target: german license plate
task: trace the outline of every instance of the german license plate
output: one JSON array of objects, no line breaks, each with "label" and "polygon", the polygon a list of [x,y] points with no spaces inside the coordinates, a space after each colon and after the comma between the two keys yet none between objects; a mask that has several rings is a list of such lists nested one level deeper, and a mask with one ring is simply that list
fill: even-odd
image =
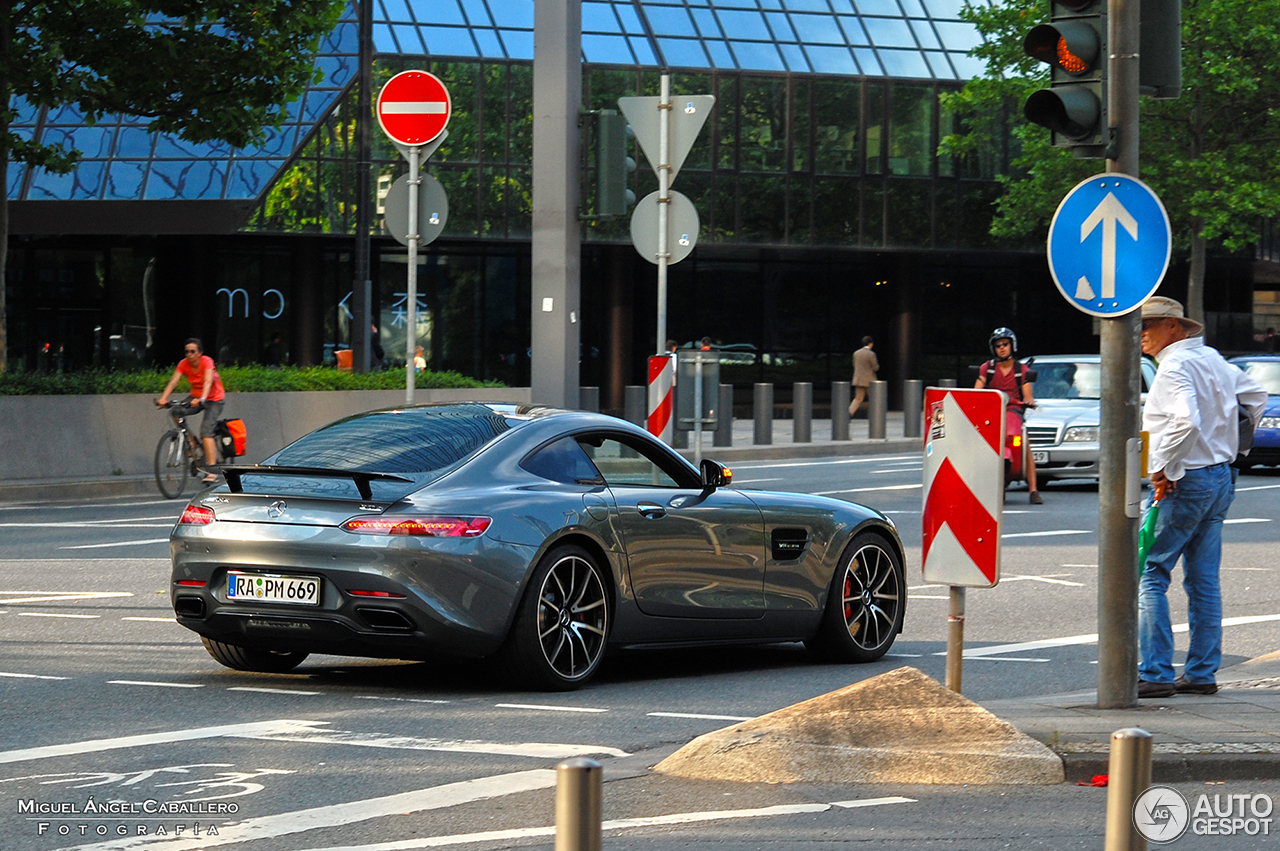
[{"label": "german license plate", "polygon": [[319,601],[320,582],[319,578],[282,575],[253,573],[244,573],[232,571],[228,575],[228,598],[234,602],[268,602],[307,605],[318,605]]},{"label": "german license plate", "polygon": [[1049,462],[1049,451],[1034,451],[1031,453],[1033,462],[1038,464],[1047,463]]}]

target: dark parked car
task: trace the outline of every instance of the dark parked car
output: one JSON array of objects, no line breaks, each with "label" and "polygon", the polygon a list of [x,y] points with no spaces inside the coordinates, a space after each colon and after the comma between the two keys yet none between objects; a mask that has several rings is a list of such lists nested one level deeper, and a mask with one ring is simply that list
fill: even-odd
[{"label": "dark parked car", "polygon": [[217,662],[241,670],[287,672],[311,653],[428,660],[442,656],[493,657],[515,680],[547,690],[573,688],[591,678],[607,649],[802,640],[824,658],[849,662],[873,661],[885,654],[902,628],[906,600],[903,549],[892,521],[870,508],[829,498],[731,488],[731,472],[711,460],[697,468],[643,430],[616,418],[580,412],[475,403],[405,407],[348,417],[310,433],[256,466],[225,468],[226,483],[194,498],[171,535],[172,597],[178,623],[198,633]]},{"label": "dark parked car", "polygon": [[1233,358],[1229,361],[1236,365],[1261,384],[1269,395],[1262,419],[1256,431],[1253,449],[1245,458],[1237,462],[1236,466],[1246,468],[1257,465],[1280,466],[1280,355],[1253,355]]}]

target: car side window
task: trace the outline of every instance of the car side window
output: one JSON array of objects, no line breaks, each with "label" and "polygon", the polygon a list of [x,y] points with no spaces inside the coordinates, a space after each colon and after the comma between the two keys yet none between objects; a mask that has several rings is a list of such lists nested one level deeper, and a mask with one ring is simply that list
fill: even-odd
[{"label": "car side window", "polygon": [[687,471],[680,470],[648,447],[609,435],[579,435],[578,440],[583,450],[603,476],[609,486],[636,486],[674,488],[696,487]]},{"label": "car side window", "polygon": [[572,438],[562,438],[536,451],[522,462],[521,466],[530,473],[562,484],[602,485],[606,482],[577,441]]}]

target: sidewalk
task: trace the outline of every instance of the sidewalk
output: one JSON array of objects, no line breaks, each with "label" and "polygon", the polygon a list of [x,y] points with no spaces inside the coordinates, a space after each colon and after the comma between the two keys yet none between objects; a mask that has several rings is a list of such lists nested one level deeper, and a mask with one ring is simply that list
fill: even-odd
[{"label": "sidewalk", "polygon": [[1096,707],[1096,691],[1038,697],[988,701],[984,708],[1050,747],[1063,758],[1067,782],[1086,781],[1098,774],[1107,774],[1110,737],[1118,729],[1138,727],[1153,735],[1152,782],[1167,782],[1274,779],[1280,777],[1280,651],[1218,671],[1219,692],[1213,696],[1179,695],[1170,698],[1141,700],[1135,709],[1101,710]]}]

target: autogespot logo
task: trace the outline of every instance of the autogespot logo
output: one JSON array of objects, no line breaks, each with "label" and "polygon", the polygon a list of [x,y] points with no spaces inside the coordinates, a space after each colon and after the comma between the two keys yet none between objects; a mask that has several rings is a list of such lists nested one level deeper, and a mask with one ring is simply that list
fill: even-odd
[{"label": "autogespot logo", "polygon": [[1132,816],[1135,828],[1146,840],[1158,844],[1170,843],[1180,838],[1188,828],[1190,811],[1187,801],[1177,790],[1166,786],[1151,786],[1134,803]]}]

